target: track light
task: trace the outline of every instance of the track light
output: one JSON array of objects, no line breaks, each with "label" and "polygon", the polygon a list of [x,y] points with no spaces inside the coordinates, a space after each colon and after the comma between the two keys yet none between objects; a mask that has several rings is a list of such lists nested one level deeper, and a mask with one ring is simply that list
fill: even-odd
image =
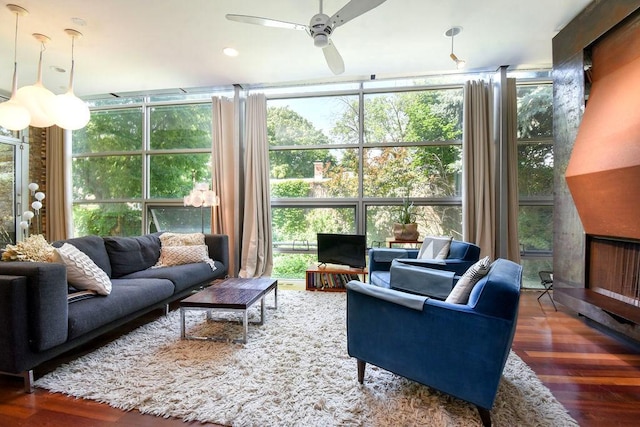
[{"label": "track light", "polygon": [[465,67],[466,61],[459,59],[454,53],[454,37],[462,32],[462,27],[456,26],[457,27],[452,27],[445,32],[445,36],[450,37],[451,39],[451,50],[450,57],[456,64],[456,68],[461,69]]}]

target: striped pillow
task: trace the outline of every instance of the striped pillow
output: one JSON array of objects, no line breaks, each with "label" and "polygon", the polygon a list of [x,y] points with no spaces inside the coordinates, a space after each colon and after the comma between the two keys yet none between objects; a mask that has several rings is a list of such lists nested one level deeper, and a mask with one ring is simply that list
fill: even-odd
[{"label": "striped pillow", "polygon": [[456,304],[466,304],[468,301],[470,293],[477,282],[488,273],[490,266],[490,261],[488,255],[478,261],[467,270],[458,281],[453,289],[446,299],[445,302]]}]

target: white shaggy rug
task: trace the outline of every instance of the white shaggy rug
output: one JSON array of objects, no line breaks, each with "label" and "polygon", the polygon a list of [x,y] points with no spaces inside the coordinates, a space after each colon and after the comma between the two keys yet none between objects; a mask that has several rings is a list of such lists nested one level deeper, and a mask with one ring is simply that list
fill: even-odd
[{"label": "white shaggy rug", "polygon": [[[180,340],[179,311],[148,324],[87,355],[59,368],[37,380],[36,387],[106,403],[114,407],[162,416],[239,426],[481,426],[476,407],[368,364],[363,387],[357,381],[356,361],[346,354],[345,294],[298,291],[283,291],[278,294],[278,310],[267,310],[265,323],[261,326],[250,325],[247,345],[222,342]],[[495,404],[491,413],[494,426],[578,426],[524,362],[512,352],[508,360]],[[205,321],[204,312],[187,312],[188,327],[198,332],[242,334],[238,324]],[[273,303],[272,294],[267,297],[267,306]]]}]

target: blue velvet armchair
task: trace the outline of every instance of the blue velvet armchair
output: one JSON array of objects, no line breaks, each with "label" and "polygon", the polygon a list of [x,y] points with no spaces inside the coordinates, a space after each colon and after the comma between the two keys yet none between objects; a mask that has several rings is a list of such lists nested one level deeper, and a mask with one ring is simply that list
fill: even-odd
[{"label": "blue velvet armchair", "polygon": [[417,259],[419,249],[385,248],[372,248],[369,252],[369,280],[371,284],[386,288],[393,288],[421,294],[434,298],[445,299],[460,276],[479,259],[480,249],[477,245],[467,242],[452,240],[447,258],[443,260],[425,259]]},{"label": "blue velvet armchair", "polygon": [[455,304],[426,297],[354,281],[347,283],[347,330],[349,355],[357,359],[358,381],[363,384],[366,363],[372,364],[476,405],[484,424],[490,425],[490,413],[515,332],[522,276],[522,266],[507,260],[497,259],[491,266],[488,273],[474,286],[466,304]]}]

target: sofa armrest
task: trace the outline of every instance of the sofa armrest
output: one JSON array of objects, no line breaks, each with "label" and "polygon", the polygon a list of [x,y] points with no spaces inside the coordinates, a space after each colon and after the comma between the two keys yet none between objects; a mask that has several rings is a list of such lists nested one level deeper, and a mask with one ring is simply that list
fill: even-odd
[{"label": "sofa armrest", "polygon": [[208,247],[209,257],[215,261],[219,261],[221,263],[225,266],[225,273],[228,273],[229,265],[229,243],[228,236],[223,234],[205,234],[205,243]]},{"label": "sofa armrest", "polygon": [[359,281],[353,281],[347,282],[346,286],[347,290],[352,292],[356,292],[367,295],[416,310],[421,311],[428,297],[411,294],[364,283]]},{"label": "sofa armrest", "polygon": [[[0,274],[14,276],[24,276],[26,280],[26,292],[8,288],[2,290],[3,294],[0,298],[0,311],[8,311],[14,319],[22,318],[21,322],[28,325],[28,340],[30,348],[35,351],[42,351],[63,343],[67,340],[68,332],[68,304],[67,300],[68,288],[65,265],[55,263],[26,262],[0,262]],[[5,344],[0,342],[0,346]]]}]

